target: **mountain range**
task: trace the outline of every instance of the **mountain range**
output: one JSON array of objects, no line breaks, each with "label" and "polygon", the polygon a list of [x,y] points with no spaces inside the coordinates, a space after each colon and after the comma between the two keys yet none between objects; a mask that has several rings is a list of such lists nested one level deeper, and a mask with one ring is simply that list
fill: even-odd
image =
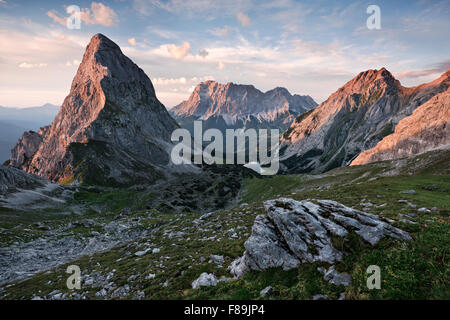
[{"label": "mountain range", "polygon": [[450,83],[450,70],[434,81],[411,88],[403,87],[386,68],[378,70],[369,70],[361,73],[341,87],[326,100],[314,109],[297,117],[282,137],[280,157],[285,172],[323,172],[337,167],[349,165],[362,151],[375,147],[378,142],[393,132],[400,120],[412,114],[413,111],[436,95],[447,90]]},{"label": "mountain range", "polygon": [[450,148],[450,87],[445,91],[438,94],[415,110],[413,114],[401,120],[395,128],[395,132],[382,139],[375,147],[360,153],[350,165],[359,165],[377,161],[388,160],[407,157],[433,150]]},{"label": "mountain range", "polygon": [[186,128],[192,132],[193,121],[202,120],[204,129],[215,128],[223,131],[228,128],[277,128],[283,131],[287,128],[296,116],[313,108],[318,105],[310,96],[297,94],[291,95],[287,89],[280,87],[264,92],[259,90],[252,85],[235,84],[230,82],[226,84],[221,84],[215,81],[206,81],[197,85],[188,100],[184,101],[170,110],[171,115],[179,122],[182,127]]},{"label": "mountain range", "polygon": [[[94,184],[124,186],[151,183],[173,172],[198,169],[172,166],[169,156],[173,145],[170,139],[171,134],[179,125],[193,131],[193,120],[202,120],[204,129],[215,128],[222,130],[230,128],[278,128],[282,131],[280,153],[283,173],[322,172],[341,166],[353,165],[411,155],[448,146],[448,90],[450,82],[450,70],[434,81],[411,88],[405,87],[385,68],[361,72],[319,105],[309,96],[292,95],[284,88],[278,87],[263,93],[252,85],[222,84],[215,81],[206,81],[199,84],[188,99],[168,111],[157,99],[153,85],[147,75],[123,53],[117,45],[105,36],[97,34],[90,41],[72,84],[70,92],[52,123],[35,131],[26,131],[11,151],[10,165],[59,183],[81,182]],[[47,121],[55,107],[46,105],[42,122]],[[12,114],[17,111],[7,110]]]},{"label": "mountain range", "polygon": [[[103,35],[96,33],[88,45],[69,92],[55,118],[37,130],[24,132],[12,150],[8,165],[0,165],[0,299],[60,300],[113,299],[229,299],[242,297],[250,299],[444,299],[448,296],[445,257],[448,239],[450,132],[450,70],[434,81],[411,88],[403,87],[386,68],[361,72],[317,107],[311,97],[292,95],[285,89],[277,88],[263,93],[252,86],[207,82],[199,84],[189,100],[172,109],[175,120],[158,99],[149,77],[123,53],[115,43]],[[288,128],[282,135],[282,174],[267,179],[240,165],[201,164],[176,166],[169,160],[172,149],[171,134],[180,125],[198,119],[211,126],[221,124],[222,128]],[[383,272],[383,290],[367,290],[367,268],[378,260],[386,269],[394,266],[395,272]],[[68,265],[82,267],[82,286],[74,291],[62,277]],[[308,171],[321,174],[295,174]]]}]

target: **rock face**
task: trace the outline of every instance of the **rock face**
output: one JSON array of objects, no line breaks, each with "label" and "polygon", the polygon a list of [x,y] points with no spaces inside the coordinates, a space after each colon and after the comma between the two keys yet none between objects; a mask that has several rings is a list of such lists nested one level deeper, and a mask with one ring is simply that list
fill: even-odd
[{"label": "rock face", "polygon": [[28,170],[31,161],[33,156],[39,148],[42,142],[46,132],[48,128],[48,126],[40,129],[38,132],[30,131],[25,132],[11,151],[11,156],[9,165],[15,167],[22,168],[20,169]]},{"label": "rock face", "polygon": [[[90,41],[72,84],[71,89],[58,114],[50,126],[41,132],[24,136],[14,149],[10,160],[11,164],[28,172],[42,176],[59,183],[76,180],[103,185],[117,185],[122,186],[153,181],[163,174],[157,169],[166,167],[169,163],[170,143],[170,135],[178,126],[157,98],[151,81],[141,69],[122,53],[116,44],[103,35],[97,34]],[[36,151],[36,145],[40,138],[42,141]]]},{"label": "rock face", "polygon": [[436,149],[446,149],[450,148],[450,88],[445,91],[437,95],[415,110],[412,115],[401,120],[396,127],[394,133],[387,136],[374,147],[361,153],[350,165],[359,165],[377,161],[390,160],[405,157],[422,153]]},{"label": "rock face", "polygon": [[326,270],[322,267],[318,267],[318,271],[324,274],[324,280],[325,280],[337,286],[341,285],[345,286],[349,286],[351,283],[352,279],[350,275],[345,273],[340,273],[336,270],[334,266],[332,266],[327,270]]},{"label": "rock face", "polygon": [[50,182],[40,177],[24,172],[21,170],[7,166],[0,166],[0,196],[10,192],[14,191],[18,188],[25,189],[32,189],[36,187],[43,187]]},{"label": "rock face", "polygon": [[[343,253],[332,246],[332,236],[339,237],[345,237],[351,230],[355,232],[371,245],[375,245],[380,239],[388,236],[396,239],[407,240],[411,239],[408,233],[396,228],[381,220],[377,216],[353,209],[331,200],[299,201],[286,198],[280,198],[275,200],[266,201],[264,204],[267,214],[257,216],[254,223],[251,236],[245,243],[245,251],[243,256],[233,261],[229,268],[232,274],[239,277],[249,270],[262,270],[270,268],[280,267],[286,270],[297,267],[300,263],[321,261],[331,264],[341,260]],[[340,275],[336,281],[347,283],[350,280]],[[336,274],[332,272],[329,275],[330,280],[335,278]]]},{"label": "rock face", "polygon": [[257,89],[251,85],[243,85],[231,83],[221,84],[214,81],[205,81],[196,86],[189,99],[174,107],[170,112],[181,124],[185,128],[192,130],[193,120],[203,120],[203,125],[205,129],[212,128],[222,129],[231,128],[278,128],[285,130],[297,115],[313,108],[318,104],[309,96],[292,95],[284,88],[279,87],[268,91],[264,93]]},{"label": "rock face", "polygon": [[324,102],[314,109],[297,117],[287,131],[283,134],[280,157],[286,172],[323,172],[336,167],[348,165],[357,156],[363,151],[372,148],[383,138],[392,133],[395,127],[400,120],[410,115],[413,111],[436,95],[447,90],[450,83],[450,70],[439,78],[429,83],[410,88],[403,87],[385,68],[378,70],[369,70],[361,73],[334,93]]}]

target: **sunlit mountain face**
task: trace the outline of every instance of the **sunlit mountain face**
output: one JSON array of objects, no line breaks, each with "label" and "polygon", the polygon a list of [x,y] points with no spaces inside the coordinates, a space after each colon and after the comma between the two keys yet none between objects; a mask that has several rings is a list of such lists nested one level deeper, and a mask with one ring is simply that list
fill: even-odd
[{"label": "sunlit mountain face", "polygon": [[448,38],[450,6],[447,1],[383,1],[372,4],[356,1],[197,1],[83,1],[72,3],[0,0],[0,300],[171,300],[167,303],[134,304],[181,318],[198,315],[263,316],[291,308],[303,311],[308,305],[301,300],[448,300],[448,245],[450,201],[450,67]]}]

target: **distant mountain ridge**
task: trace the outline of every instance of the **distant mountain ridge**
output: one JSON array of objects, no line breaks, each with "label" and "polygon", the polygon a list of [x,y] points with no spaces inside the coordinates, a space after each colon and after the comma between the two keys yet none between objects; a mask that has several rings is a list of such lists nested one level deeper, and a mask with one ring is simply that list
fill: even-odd
[{"label": "distant mountain ridge", "polygon": [[47,121],[48,119],[52,120],[59,110],[59,106],[47,103],[41,106],[26,107],[22,108],[0,106],[0,120],[21,120],[34,122],[38,120],[40,121],[44,120]]},{"label": "distant mountain ridge", "polygon": [[40,127],[45,126],[51,123],[58,112],[59,107],[48,103],[38,107],[15,108],[11,107],[0,107],[0,163],[1,163],[10,158],[10,152],[13,147],[24,131],[32,130],[34,131],[38,131]]},{"label": "distant mountain ridge", "polygon": [[349,165],[362,151],[372,148],[382,139],[393,132],[395,127],[400,120],[412,114],[414,110],[441,92],[446,91],[450,84],[450,72],[448,71],[434,81],[411,88],[403,87],[392,75],[387,69],[383,68],[379,70],[368,70],[359,74],[334,93],[325,101],[313,110],[297,117],[288,130],[283,134],[280,155],[283,169],[287,172],[322,172],[337,167]]},{"label": "distant mountain ridge", "polygon": [[314,108],[318,104],[309,96],[304,96],[295,94],[291,95],[287,89],[280,87],[264,92],[257,89],[252,85],[235,84],[230,82],[226,84],[221,84],[212,80],[203,82],[196,86],[188,100],[184,101],[170,110],[170,112],[174,117],[184,127],[191,128],[193,120],[203,120],[204,128],[216,128],[220,129],[231,128],[279,128],[282,130],[286,129],[297,115]]}]

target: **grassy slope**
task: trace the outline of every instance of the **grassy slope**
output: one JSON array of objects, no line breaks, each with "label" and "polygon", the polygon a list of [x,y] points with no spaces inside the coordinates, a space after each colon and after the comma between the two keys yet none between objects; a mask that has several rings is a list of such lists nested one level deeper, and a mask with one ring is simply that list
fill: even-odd
[{"label": "grassy slope", "polygon": [[[365,166],[336,169],[326,174],[316,176],[307,175],[278,176],[271,178],[246,180],[242,202],[250,204],[219,212],[198,225],[192,221],[201,214],[191,213],[181,216],[136,208],[135,212],[130,218],[142,217],[143,227],[150,228],[161,227],[148,237],[113,249],[107,252],[87,256],[71,263],[90,273],[96,270],[104,274],[116,269],[112,280],[118,286],[129,284],[132,288],[128,298],[132,298],[138,291],[144,291],[147,299],[261,299],[259,291],[270,284],[274,289],[271,299],[309,299],[316,293],[326,294],[331,298],[336,298],[344,291],[347,299],[449,299],[448,282],[449,275],[448,248],[450,197],[449,151],[437,155],[429,154],[409,160],[400,167],[389,162]],[[279,196],[287,196],[298,200],[310,198],[332,199],[358,209],[363,209],[362,202],[375,204],[367,211],[398,221],[393,224],[410,232],[415,240],[407,243],[386,238],[373,248],[352,233],[343,241],[336,241],[335,245],[348,253],[342,262],[336,265],[337,270],[352,274],[353,282],[348,288],[334,286],[324,281],[317,269],[318,264],[305,264],[296,269],[285,271],[274,269],[261,272],[251,272],[240,279],[221,283],[214,287],[191,289],[191,283],[203,272],[213,272],[218,277],[228,275],[226,268],[235,258],[241,256],[244,249],[243,245],[250,233],[255,216],[264,212],[262,208],[262,201]],[[64,272],[67,265],[36,275],[27,280],[4,286],[0,294],[4,298],[30,298],[34,295],[43,296],[56,289],[69,293],[74,293],[64,286],[68,275]],[[381,290],[368,290],[366,286],[366,268],[373,264],[380,266],[382,279]],[[225,255],[225,264],[221,269],[208,261],[210,254]],[[136,257],[133,253],[148,246],[162,249],[159,253]],[[430,213],[422,213],[397,200],[407,200],[421,207],[439,209]],[[81,292],[88,298],[96,299],[95,293],[101,289],[82,286]],[[399,192],[413,188],[417,194],[404,194]],[[398,216],[411,213],[418,214],[414,218]],[[154,279],[146,280],[146,276],[151,273],[157,274]],[[133,283],[127,280],[130,275],[138,275]],[[400,222],[403,217],[419,224]],[[394,171],[397,175],[393,176],[386,174]]]}]

